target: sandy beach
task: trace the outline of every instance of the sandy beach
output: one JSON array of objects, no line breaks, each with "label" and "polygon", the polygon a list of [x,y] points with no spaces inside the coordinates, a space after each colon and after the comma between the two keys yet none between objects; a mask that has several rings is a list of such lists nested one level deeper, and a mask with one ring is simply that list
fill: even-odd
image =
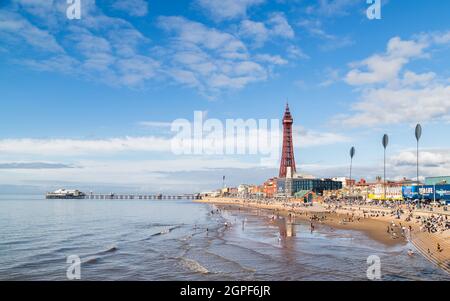
[{"label": "sandy beach", "polygon": [[[450,273],[450,235],[448,230],[442,233],[429,233],[421,230],[419,222],[415,218],[410,221],[406,221],[406,215],[401,215],[399,219],[392,215],[389,209],[372,206],[343,206],[337,209],[331,209],[329,206],[317,203],[309,206],[305,206],[299,203],[293,203],[271,202],[264,200],[257,200],[237,198],[205,198],[196,202],[208,203],[220,206],[236,206],[244,208],[255,208],[268,210],[276,214],[307,221],[312,221],[312,224],[325,224],[334,228],[362,231],[371,238],[386,245],[405,244],[410,241],[422,255],[448,273]],[[424,215],[432,213],[418,212],[412,213],[415,215]],[[439,243],[441,250],[436,249]]]}]

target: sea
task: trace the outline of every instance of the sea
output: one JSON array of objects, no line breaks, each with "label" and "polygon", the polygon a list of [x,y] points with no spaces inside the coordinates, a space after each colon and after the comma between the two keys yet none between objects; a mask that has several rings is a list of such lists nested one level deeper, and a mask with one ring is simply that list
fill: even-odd
[{"label": "sea", "polygon": [[379,258],[381,280],[450,280],[450,276],[416,252],[411,257],[407,251],[415,248],[409,243],[388,246],[373,240],[362,232],[338,229],[318,224],[312,233],[308,223],[287,219],[264,210],[221,207],[185,200],[47,200],[42,196],[24,195],[0,195],[0,280],[51,280],[62,281],[71,279],[69,270],[73,271],[73,258],[79,259],[79,278],[86,281],[101,280],[111,281],[120,280],[154,281],[175,280],[206,280],[211,281],[252,280],[367,280],[374,262],[367,258]]}]

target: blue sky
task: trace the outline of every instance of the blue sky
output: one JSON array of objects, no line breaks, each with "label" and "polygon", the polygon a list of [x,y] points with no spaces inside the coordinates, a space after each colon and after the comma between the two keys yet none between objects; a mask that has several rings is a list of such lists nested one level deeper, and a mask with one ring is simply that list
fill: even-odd
[{"label": "blue sky", "polygon": [[388,149],[388,177],[393,178],[415,177],[415,150],[414,127],[419,121],[423,126],[421,175],[450,175],[450,65],[450,4],[445,1],[382,1],[381,20],[369,20],[366,16],[367,2],[362,0],[271,1],[267,0],[220,0],[165,1],[123,0],[81,1],[81,20],[70,20],[66,17],[67,1],[8,0],[0,5],[0,120],[0,183],[5,187],[29,187],[40,190],[61,186],[95,190],[170,191],[195,191],[211,189],[221,185],[222,175],[226,175],[228,184],[260,183],[266,178],[277,174],[277,166],[262,166],[256,155],[174,155],[168,146],[173,135],[168,125],[176,119],[193,119],[194,111],[203,111],[206,118],[280,119],[287,99],[295,120],[295,149],[298,172],[323,177],[348,175],[348,151],[353,144],[356,148],[354,175],[371,179],[382,173],[381,135],[388,133],[392,139]]}]

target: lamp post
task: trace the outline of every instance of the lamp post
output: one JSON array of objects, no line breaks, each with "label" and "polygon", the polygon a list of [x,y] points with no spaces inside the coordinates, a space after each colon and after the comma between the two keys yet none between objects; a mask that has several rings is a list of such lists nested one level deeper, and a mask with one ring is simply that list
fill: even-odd
[{"label": "lamp post", "polygon": [[389,138],[387,134],[383,135],[382,144],[384,148],[384,198],[386,198],[386,149],[388,145],[389,141]]},{"label": "lamp post", "polygon": [[416,152],[417,156],[417,184],[419,184],[419,141],[421,137],[422,133],[422,128],[420,124],[417,124],[415,130],[415,135],[417,143],[417,150],[416,148],[417,154]]},{"label": "lamp post", "polygon": [[351,147],[350,152],[351,163],[350,164],[350,193],[352,196],[352,185],[353,187],[352,182],[352,161],[355,154],[355,147]]}]

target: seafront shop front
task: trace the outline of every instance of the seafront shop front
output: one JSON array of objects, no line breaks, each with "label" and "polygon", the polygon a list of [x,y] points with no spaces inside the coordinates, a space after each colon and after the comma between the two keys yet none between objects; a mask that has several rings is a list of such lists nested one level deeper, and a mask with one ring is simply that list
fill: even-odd
[{"label": "seafront shop front", "polygon": [[417,185],[413,186],[402,186],[402,195],[404,199],[409,200],[414,200],[435,201],[439,201],[444,204],[449,205],[450,203],[450,185]]},{"label": "seafront shop front", "polygon": [[362,200],[373,201],[419,201],[425,203],[437,202],[444,205],[450,205],[450,185],[391,185],[387,184],[386,187],[381,183],[369,188],[364,186],[365,190],[360,187],[355,187],[351,189],[344,189],[337,191],[324,191],[324,197],[341,198],[355,197]]}]

